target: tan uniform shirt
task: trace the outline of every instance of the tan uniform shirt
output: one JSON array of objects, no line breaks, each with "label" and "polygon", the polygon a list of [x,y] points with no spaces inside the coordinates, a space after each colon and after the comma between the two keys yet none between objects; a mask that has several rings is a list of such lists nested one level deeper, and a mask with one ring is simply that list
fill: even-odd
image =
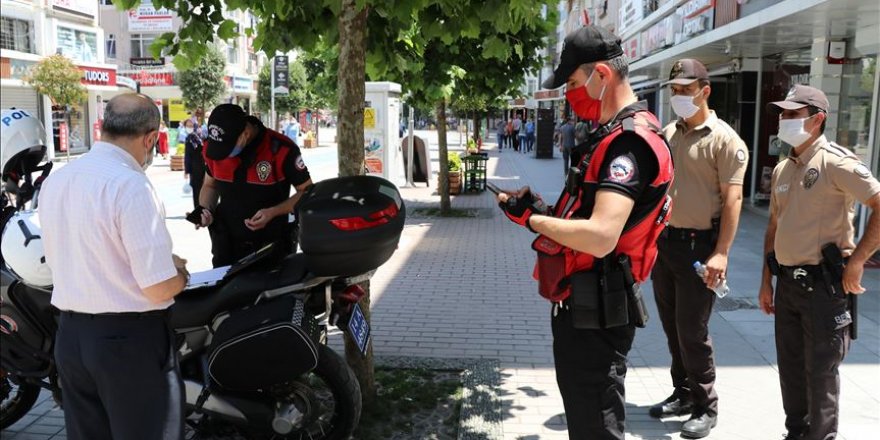
[{"label": "tan uniform shirt", "polygon": [[725,184],[741,185],[746,171],[749,155],[747,147],[737,133],[727,123],[717,118],[713,110],[706,121],[690,131],[681,119],[664,127],[664,134],[670,145],[675,167],[674,181],[670,191],[673,201],[673,208],[669,223],[673,227],[705,230],[710,229],[712,219],[720,217],[722,205],[720,185]]},{"label": "tan uniform shirt", "polygon": [[770,209],[777,219],[777,231],[775,237],[774,248],[778,262],[785,266],[814,265],[821,261],[821,248],[828,243],[836,243],[844,255],[850,255],[855,248],[853,219],[855,214],[855,199],[863,203],[880,192],[880,184],[867,167],[852,152],[829,142],[823,135],[798,157],[789,157],[777,165],[773,171]]}]

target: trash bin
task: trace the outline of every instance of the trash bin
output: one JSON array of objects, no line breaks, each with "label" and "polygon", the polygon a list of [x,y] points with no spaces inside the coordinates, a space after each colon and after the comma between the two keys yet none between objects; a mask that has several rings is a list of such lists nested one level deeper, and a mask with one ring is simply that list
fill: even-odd
[{"label": "trash bin", "polygon": [[486,189],[487,173],[486,167],[488,159],[488,153],[478,153],[461,157],[464,168],[464,174],[463,191],[466,192],[472,191],[481,192]]}]

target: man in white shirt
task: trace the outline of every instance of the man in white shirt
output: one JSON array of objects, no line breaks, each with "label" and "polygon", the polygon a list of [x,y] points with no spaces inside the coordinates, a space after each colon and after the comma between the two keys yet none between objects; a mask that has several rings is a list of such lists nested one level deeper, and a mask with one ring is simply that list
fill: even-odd
[{"label": "man in white shirt", "polygon": [[48,177],[43,186],[39,202],[42,234],[47,262],[52,269],[54,285],[52,303],[61,311],[54,353],[63,392],[67,437],[74,440],[131,439],[183,439],[183,390],[177,363],[172,333],[168,325],[167,310],[176,295],[182,291],[189,277],[184,261],[172,253],[172,242],[165,225],[164,208],[144,171],[152,161],[152,150],[158,139],[160,115],[152,99],[140,94],[125,94],[113,98],[107,105],[102,129],[103,141],[95,143],[90,152]]}]

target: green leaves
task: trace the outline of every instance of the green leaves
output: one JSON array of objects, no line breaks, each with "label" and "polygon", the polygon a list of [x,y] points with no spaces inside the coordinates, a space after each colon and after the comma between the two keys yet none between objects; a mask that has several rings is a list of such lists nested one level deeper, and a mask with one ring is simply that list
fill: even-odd
[{"label": "green leaves", "polygon": [[228,19],[223,21],[217,29],[217,35],[220,39],[227,40],[231,39],[239,35],[236,29],[236,23],[233,21]]},{"label": "green leaves", "polygon": [[55,105],[68,106],[78,104],[88,98],[88,92],[81,82],[83,74],[70,59],[60,54],[56,54],[40,60],[24,77],[24,82],[32,86],[37,93],[48,96]]},{"label": "green leaves", "polygon": [[178,75],[178,82],[181,89],[185,106],[189,109],[194,110],[200,108],[209,109],[218,103],[221,97],[226,93],[225,70],[225,57],[217,48],[212,45],[199,44],[192,41],[184,41],[181,46],[189,53],[195,53],[204,52],[196,61],[185,53],[179,53],[175,55],[172,62],[181,71]]}]

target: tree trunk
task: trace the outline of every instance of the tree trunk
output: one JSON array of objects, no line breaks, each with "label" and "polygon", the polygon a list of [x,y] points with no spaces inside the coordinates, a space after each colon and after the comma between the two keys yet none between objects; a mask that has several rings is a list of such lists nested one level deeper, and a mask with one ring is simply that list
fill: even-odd
[{"label": "tree trunk", "polygon": [[343,0],[339,18],[339,40],[338,109],[339,119],[337,131],[339,176],[362,175],[364,168],[364,137],[363,118],[365,95],[365,38],[367,13],[366,9],[357,11],[356,0]]},{"label": "tree trunk", "polygon": [[437,106],[436,113],[438,136],[439,158],[439,191],[441,198],[440,207],[441,215],[448,215],[451,210],[451,206],[448,181],[448,158],[446,116],[446,103],[443,99]]},{"label": "tree trunk", "polygon": [[[361,175],[364,171],[364,137],[363,116],[365,96],[365,42],[367,9],[357,10],[356,0],[342,0],[339,22],[339,27],[338,110],[339,119],[337,131],[339,176]],[[363,405],[369,407],[374,403],[376,396],[374,375],[372,343],[369,343],[366,357],[362,357],[355,343],[346,334],[344,338],[346,360],[358,379],[362,394]],[[365,319],[370,322],[370,301],[369,282],[363,285],[367,294],[360,303]]]}]

